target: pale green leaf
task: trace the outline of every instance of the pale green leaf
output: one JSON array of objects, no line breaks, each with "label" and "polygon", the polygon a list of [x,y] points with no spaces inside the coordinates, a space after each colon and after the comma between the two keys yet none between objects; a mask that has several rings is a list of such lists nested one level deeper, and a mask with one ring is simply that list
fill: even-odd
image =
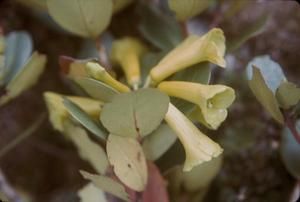
[{"label": "pale green leaf", "polygon": [[0,201],[6,202],[7,201],[8,202],[9,201],[6,195],[6,194],[1,191],[0,192]]},{"label": "pale green leaf", "polygon": [[[280,150],[283,161],[287,169],[290,173],[292,175],[297,179],[300,179],[300,145],[293,136],[293,135],[288,128],[284,128],[282,136],[281,145]],[[300,121],[298,121],[296,125],[296,127],[299,134],[300,132]]]},{"label": "pale green leaf", "polygon": [[141,89],[137,91],[128,93],[117,95],[113,98],[112,102],[104,105],[100,118],[102,123],[111,134],[122,136],[135,137],[148,135],[158,127],[163,119],[168,109],[169,98],[158,90],[148,88],[150,89]]},{"label": "pale green leaf", "polygon": [[129,201],[129,197],[123,186],[118,182],[108,177],[100,175],[91,174],[87,172],[83,171],[80,171],[81,175],[86,179],[89,180],[98,188],[117,197],[126,201]]},{"label": "pale green leaf", "polygon": [[179,0],[168,0],[168,3],[171,10],[175,12],[177,19],[181,21],[184,21],[199,14],[209,7],[213,0],[183,0],[185,1]]},{"label": "pale green leaf", "polygon": [[95,184],[89,183],[86,185],[78,191],[78,195],[80,198],[80,202],[107,202],[105,195],[105,193],[94,185]]},{"label": "pale green leaf", "polygon": [[164,56],[167,52],[162,51],[160,52],[149,52],[144,55],[143,56],[141,60],[141,77],[142,83],[144,83],[149,75],[149,71],[150,72],[152,67],[156,65]]},{"label": "pale green leaf", "polygon": [[154,66],[150,73],[152,81],[155,84],[167,78],[175,73],[185,69],[191,67],[196,64],[203,62],[210,62],[222,67],[226,67],[226,62],[224,58],[225,50],[225,39],[224,34],[222,30],[217,28],[213,28],[203,36],[192,35],[188,37],[176,47],[167,54],[156,66]]},{"label": "pale green leaf", "polygon": [[164,154],[175,142],[177,138],[176,134],[173,131],[167,124],[161,124],[156,130],[144,139],[143,144],[143,149],[147,158],[148,159],[154,161],[156,160]]},{"label": "pale green leaf", "polygon": [[28,60],[24,67],[19,71],[7,85],[6,88],[7,93],[2,97],[0,99],[0,105],[4,104],[13,98],[17,97],[19,95],[24,91],[28,89],[34,85],[37,82],[45,67],[46,61],[46,56],[35,52]]},{"label": "pale green leaf", "polygon": [[215,178],[219,171],[221,167],[222,163],[222,156],[218,156],[220,157],[215,158],[210,161],[206,162],[195,167],[190,171],[188,172],[183,172],[182,170],[182,166],[176,166],[167,171],[166,176],[169,182],[170,186],[171,193],[175,193],[179,191],[183,188],[188,192],[190,193],[194,193],[205,192],[214,178]]},{"label": "pale green leaf", "polygon": [[49,13],[56,22],[65,29],[73,33],[81,36],[86,37],[96,38],[99,34],[103,32],[105,28],[109,25],[111,19],[113,6],[112,4],[112,0],[68,0],[64,1],[58,0],[47,0],[47,4]]},{"label": "pale green leaf", "polygon": [[295,105],[299,102],[300,98],[300,88],[295,85],[294,83],[288,82],[285,82],[281,83],[276,92],[276,97],[279,104],[282,108],[287,109]]},{"label": "pale green leaf", "polygon": [[169,16],[163,14],[157,7],[144,5],[140,11],[141,15],[141,19],[139,29],[145,38],[154,45],[164,51],[169,50],[181,42],[183,38],[179,24],[175,20],[175,19]]},{"label": "pale green leaf", "polygon": [[241,29],[241,31],[238,36],[234,36],[234,38],[227,38],[226,43],[227,52],[232,52],[239,48],[239,47],[249,39],[259,34],[263,29],[268,19],[268,15],[264,14],[263,15],[259,17],[256,21],[250,24],[248,24],[244,27],[243,28],[245,29]]},{"label": "pale green leaf", "polygon": [[182,181],[183,185],[187,191],[191,192],[195,192],[198,190],[208,188],[211,182],[216,176],[220,170],[222,163],[222,156],[218,156],[217,158],[213,158],[212,160],[199,165],[193,168],[191,171],[187,172],[182,172]]},{"label": "pale green leaf", "polygon": [[253,71],[252,76],[250,81],[249,79],[249,86],[256,98],[271,115],[275,120],[282,124],[283,124],[284,120],[283,116],[279,108],[279,106],[276,99],[274,94],[273,93],[269,88],[266,83],[259,69],[255,66],[252,67]]},{"label": "pale green leaf", "polygon": [[[21,69],[25,67],[24,65],[30,56],[32,52],[33,49],[32,40],[30,36],[27,32],[21,31],[19,32],[13,32],[9,33],[7,37],[5,39],[5,49],[4,53],[5,61],[5,66],[3,70],[4,75],[5,83],[8,83]],[[0,69],[0,71],[0,76],[2,73]]]},{"label": "pale green leaf", "polygon": [[260,71],[264,81],[269,89],[274,93],[281,83],[286,80],[285,76],[280,65],[274,61],[267,55],[262,55],[264,56],[260,56],[256,57],[248,63],[247,68],[247,72],[248,80],[251,80],[252,76],[253,68],[253,66],[257,67]]},{"label": "pale green leaf", "polygon": [[119,94],[120,93],[108,85],[104,83],[94,79],[88,78],[74,78],[75,82],[90,96],[93,98],[100,100],[104,102],[108,102],[112,100],[115,95]]},{"label": "pale green leaf", "polygon": [[133,138],[129,137],[123,137],[116,135],[110,134],[108,138],[106,148],[109,161],[113,167],[114,172],[119,179],[127,186],[132,189],[136,191],[143,191],[147,183],[148,176],[146,160],[141,146],[137,140]]},{"label": "pale green leaf", "polygon": [[101,128],[99,124],[89,116],[86,112],[73,102],[67,98],[65,96],[63,103],[67,110],[71,115],[74,118],[79,122],[86,128],[91,132],[101,138],[105,140],[107,135]]},{"label": "pale green leaf", "polygon": [[108,161],[105,151],[101,148],[101,146],[97,144],[88,137],[88,135],[85,130],[78,126],[77,126],[70,122],[66,122],[64,126],[64,131],[69,138],[73,141],[77,148],[81,158],[88,161],[95,169],[99,174],[105,174],[107,170],[109,164]]}]

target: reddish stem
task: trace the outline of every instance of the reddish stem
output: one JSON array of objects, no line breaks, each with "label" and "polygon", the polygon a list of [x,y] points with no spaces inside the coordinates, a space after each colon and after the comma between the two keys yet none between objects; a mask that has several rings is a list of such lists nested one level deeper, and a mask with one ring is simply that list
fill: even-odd
[{"label": "reddish stem", "polygon": [[290,130],[297,142],[300,144],[300,135],[297,130],[296,126],[296,122],[294,118],[289,115],[290,114],[285,113],[285,123],[286,125]]}]

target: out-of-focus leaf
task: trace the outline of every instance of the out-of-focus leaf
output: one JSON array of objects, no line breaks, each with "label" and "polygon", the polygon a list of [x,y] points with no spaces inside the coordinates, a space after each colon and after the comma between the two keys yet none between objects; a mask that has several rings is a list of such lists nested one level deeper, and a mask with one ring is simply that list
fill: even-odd
[{"label": "out-of-focus leaf", "polygon": [[4,54],[5,48],[5,38],[0,32],[0,86],[2,86],[3,85],[5,81],[4,81],[6,74],[5,76],[6,71],[5,66],[5,58]]},{"label": "out-of-focus leaf", "polygon": [[166,188],[167,185],[159,170],[154,163],[150,162],[148,162],[148,174],[149,172],[148,178],[148,182],[146,187],[142,195],[142,201],[145,202],[169,202],[169,199],[168,194]]},{"label": "out-of-focus leaf", "polygon": [[65,1],[57,0],[47,0],[47,5],[49,13],[56,22],[65,29],[73,33],[83,37],[87,37],[96,38],[108,25],[111,19],[113,6],[112,0],[69,0]]},{"label": "out-of-focus leaf", "polygon": [[[279,106],[276,99],[274,94],[273,93],[269,88],[266,83],[259,69],[255,66],[253,66],[253,72],[251,76],[251,80],[249,80],[249,86],[256,98],[271,115],[275,120],[282,124],[283,124],[284,120],[283,116],[279,108]],[[268,70],[271,71],[273,70]]]},{"label": "out-of-focus leaf", "polygon": [[115,135],[131,137],[145,136],[149,134],[153,131],[159,126],[165,115],[168,109],[169,97],[163,93],[156,89],[152,89],[142,89],[129,93],[122,94],[114,96],[112,102],[105,104],[100,117],[102,123],[107,130],[111,133]]},{"label": "out-of-focus leaf", "polygon": [[247,76],[249,81],[250,80],[252,79],[253,66],[257,67],[260,71],[264,81],[269,89],[274,93],[281,83],[286,80],[285,76],[280,65],[271,59],[269,55],[266,55],[262,56],[258,56],[256,57],[248,63],[246,71],[247,71]]},{"label": "out-of-focus leaf", "polygon": [[209,186],[209,185],[218,173],[221,167],[222,163],[222,156],[218,156],[220,157],[214,158],[210,161],[206,162],[195,167],[190,171],[188,172],[182,172],[182,183],[186,190],[190,192],[195,192],[201,190],[199,189],[204,189]]},{"label": "out-of-focus leaf", "polygon": [[241,29],[241,31],[238,36],[236,36],[233,38],[227,38],[226,43],[227,52],[231,52],[236,50],[237,49],[250,38],[255,36],[259,34],[263,29],[268,19],[268,15],[264,14],[258,18],[255,22],[245,27],[245,29]]},{"label": "out-of-focus leaf", "polygon": [[177,137],[172,130],[168,125],[163,123],[152,133],[144,139],[143,144],[143,149],[147,158],[148,159],[154,161],[156,160],[166,152],[175,142],[177,138]]},{"label": "out-of-focus leaf", "polygon": [[126,192],[124,187],[118,182],[108,177],[100,175],[91,174],[87,172],[83,171],[80,171],[80,172],[85,179],[92,181],[93,184],[98,188],[117,197],[126,201],[129,201],[128,195]]},{"label": "out-of-focus leaf", "polygon": [[141,22],[139,26],[139,29],[145,38],[149,41],[154,45],[162,50],[169,50],[181,42],[183,38],[179,24],[175,20],[169,16],[165,15],[159,11],[156,7],[152,6],[148,6],[144,5],[140,10],[141,16]]},{"label": "out-of-focus leaf", "polygon": [[85,39],[87,40],[83,40],[81,44],[80,50],[78,54],[78,57],[81,58],[99,58],[99,53],[97,48],[96,45],[95,41],[91,39]]},{"label": "out-of-focus leaf", "polygon": [[66,108],[63,103],[63,97],[66,97],[76,104],[94,119],[98,119],[103,103],[99,101],[92,99],[84,97],[72,96],[67,96],[51,92],[45,92],[44,94],[44,98],[46,102],[50,117],[50,120],[54,128],[59,131],[61,132],[65,131],[63,126],[65,121],[69,119],[69,114]]},{"label": "out-of-focus leaf", "polygon": [[229,8],[225,10],[223,15],[225,19],[229,19],[234,16],[240,11],[244,8],[250,3],[251,3],[251,1],[245,0],[241,0],[237,1],[230,1],[228,2],[229,6]]},{"label": "out-of-focus leaf", "polygon": [[222,67],[226,67],[226,62],[224,58],[225,50],[225,39],[224,34],[222,30],[217,28],[213,28],[203,36],[193,35],[188,37],[175,48],[166,55],[150,72],[152,81],[155,85],[156,84],[174,74],[175,73],[203,62],[210,62]]},{"label": "out-of-focus leaf", "polygon": [[100,100],[104,102],[108,102],[112,100],[115,95],[119,94],[119,92],[114,89],[106,84],[94,79],[88,78],[84,77],[86,78],[80,78],[74,79],[77,84],[90,96],[93,98]]},{"label": "out-of-focus leaf", "polygon": [[78,126],[77,126],[70,122],[66,122],[64,126],[64,130],[66,134],[73,142],[76,146],[80,155],[80,157],[87,161],[91,163],[91,164],[99,174],[105,174],[109,164],[108,161],[105,151],[97,144],[88,137],[88,135],[85,130]]},{"label": "out-of-focus leaf", "polygon": [[27,32],[21,31],[19,32],[12,32],[7,35],[5,42],[5,50],[4,54],[5,60],[4,75],[5,83],[8,83],[21,69],[25,67],[24,65],[30,56],[32,52],[33,47],[32,42],[32,40],[30,36]]},{"label": "out-of-focus leaf", "polygon": [[148,75],[149,75],[151,68],[155,66],[163,57],[166,53],[165,51],[162,51],[157,53],[155,52],[151,52],[147,53],[142,57],[141,64],[141,78],[143,84],[146,80]]},{"label": "out-of-focus leaf", "polygon": [[78,191],[78,195],[80,198],[80,202],[107,202],[105,195],[105,193],[101,190],[96,187],[91,183],[89,183],[86,185]]},{"label": "out-of-focus leaf", "polygon": [[79,122],[86,128],[91,132],[104,140],[105,140],[107,135],[100,127],[98,123],[91,118],[88,114],[72,101],[65,97],[63,103],[67,110],[71,115],[74,118]]},{"label": "out-of-focus leaf", "polygon": [[[182,166],[176,166],[167,171],[166,176],[169,182],[169,188],[172,198],[177,197],[180,192],[182,188],[186,191],[190,193],[189,196],[190,197],[188,201],[195,201],[199,202],[205,195],[212,181],[216,176],[221,168],[222,160],[222,156],[218,156],[220,157],[215,158],[210,161],[204,163],[195,167],[189,172],[182,172]],[[191,192],[192,193],[198,193],[198,196],[192,196]],[[197,200],[192,199],[190,198],[197,198]]]},{"label": "out-of-focus leaf", "polygon": [[47,0],[17,0],[27,6],[29,6],[29,7],[41,10],[41,8],[44,12],[45,11],[47,10]]},{"label": "out-of-focus leaf", "polygon": [[116,13],[120,11],[128,6],[135,1],[133,0],[112,0],[113,2],[113,13]]},{"label": "out-of-focus leaf", "polygon": [[287,109],[295,105],[299,102],[300,98],[300,88],[295,85],[294,83],[288,82],[285,82],[281,83],[276,92],[276,97],[279,104],[282,108]]},{"label": "out-of-focus leaf", "polygon": [[209,7],[211,3],[213,3],[214,0],[183,0],[185,1],[179,0],[168,0],[169,6],[171,10],[175,12],[177,19],[181,21],[184,21],[199,14]]},{"label": "out-of-focus leaf", "polygon": [[[211,70],[209,64],[210,63],[205,62],[204,63],[200,63],[186,69],[175,74],[169,79],[176,81],[187,81],[204,84],[208,84],[211,76]],[[176,98],[172,97],[171,102],[181,111],[186,114],[188,114],[194,110],[192,109],[196,109],[194,104],[181,99]]]},{"label": "out-of-focus leaf", "polygon": [[[283,161],[287,169],[290,173],[292,175],[297,179],[299,180],[300,178],[300,144],[297,142],[288,128],[284,128],[282,136],[281,146],[280,150]],[[300,132],[300,123],[299,119],[296,125],[296,127],[299,134]]]},{"label": "out-of-focus leaf", "polygon": [[29,59],[25,65],[12,79],[7,85],[5,89],[6,89],[6,94],[2,97],[0,99],[0,105],[4,104],[13,98],[17,97],[19,95],[23,92],[31,87],[37,82],[45,67],[46,61],[47,61],[46,56],[35,52]]},{"label": "out-of-focus leaf", "polygon": [[146,161],[142,148],[138,141],[136,139],[128,137],[123,137],[116,135],[110,134],[108,138],[106,148],[109,161],[113,167],[114,172],[119,179],[127,186],[132,189],[136,191],[143,191],[147,183],[148,175]]},{"label": "out-of-focus leaf", "polygon": [[6,202],[7,201],[8,202],[9,201],[6,195],[1,191],[0,192],[0,201],[3,200],[1,201]]}]

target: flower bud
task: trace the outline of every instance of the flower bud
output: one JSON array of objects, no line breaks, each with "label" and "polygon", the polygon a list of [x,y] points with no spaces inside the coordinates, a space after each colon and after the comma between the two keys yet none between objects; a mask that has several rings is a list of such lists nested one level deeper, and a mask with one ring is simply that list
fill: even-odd
[{"label": "flower bud", "polygon": [[118,91],[122,93],[127,92],[131,91],[130,90],[128,87],[115,79],[101,66],[97,63],[95,63],[89,62],[88,64],[87,62],[86,69],[87,71],[90,76],[95,79],[103,82],[107,84],[112,87]]},{"label": "flower bud", "polygon": [[111,52],[112,61],[120,65],[122,68],[125,74],[128,83],[132,86],[134,86],[140,84],[140,64],[139,60],[141,55],[145,52],[146,49],[144,45],[138,40],[133,38],[127,37],[122,39],[114,41],[112,47],[112,54]]}]

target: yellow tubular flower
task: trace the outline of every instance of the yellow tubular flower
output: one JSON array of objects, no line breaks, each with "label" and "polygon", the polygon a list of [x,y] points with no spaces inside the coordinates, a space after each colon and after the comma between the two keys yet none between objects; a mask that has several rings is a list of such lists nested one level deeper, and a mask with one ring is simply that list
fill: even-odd
[{"label": "yellow tubular flower", "polygon": [[120,65],[122,68],[125,74],[128,83],[132,86],[136,86],[140,84],[140,64],[139,60],[141,55],[145,52],[146,48],[145,47],[139,40],[133,38],[127,37],[122,39],[114,41],[112,45],[112,54],[111,52],[112,61]]},{"label": "yellow tubular flower", "polygon": [[[51,92],[46,92],[44,93],[44,97],[49,112],[50,118],[50,120],[52,124],[55,129],[61,132],[63,132],[64,128],[64,122],[69,116],[68,112],[63,103],[63,99],[64,95],[59,94]],[[99,101],[88,98],[73,96],[65,96],[69,99],[76,104],[87,113],[91,116],[96,119],[99,117],[101,109],[103,105],[103,103]]]},{"label": "yellow tubular flower", "polygon": [[[186,100],[195,104],[199,107],[199,111],[197,113],[196,119],[208,127],[212,129],[217,129],[227,116],[227,108],[231,105],[235,98],[235,93],[233,89],[227,86],[221,85],[205,85],[197,83],[178,81],[166,81],[159,84],[158,88],[170,96],[172,96]],[[192,116],[195,117],[195,115]]]},{"label": "yellow tubular flower", "polygon": [[89,62],[88,64],[87,62],[86,69],[87,71],[90,76],[95,79],[103,82],[107,84],[112,87],[118,91],[122,93],[129,92],[130,90],[128,87],[115,79],[101,66],[97,63]]},{"label": "yellow tubular flower", "polygon": [[206,34],[201,37],[194,35],[188,37],[180,44],[163,58],[150,72],[151,78],[153,83],[158,83],[166,78],[179,71],[195,64],[207,61],[211,62],[222,67],[226,67],[226,61],[224,60],[225,48],[225,38],[222,30],[220,29],[214,28]]},{"label": "yellow tubular flower", "polygon": [[183,171],[190,171],[194,167],[204,162],[209,161],[214,157],[218,156],[222,153],[223,149],[217,143],[213,141],[199,130],[189,119],[174,106],[170,102],[168,111],[165,117],[165,120],[168,124],[174,131],[183,145],[185,150],[186,158],[184,165]]}]

